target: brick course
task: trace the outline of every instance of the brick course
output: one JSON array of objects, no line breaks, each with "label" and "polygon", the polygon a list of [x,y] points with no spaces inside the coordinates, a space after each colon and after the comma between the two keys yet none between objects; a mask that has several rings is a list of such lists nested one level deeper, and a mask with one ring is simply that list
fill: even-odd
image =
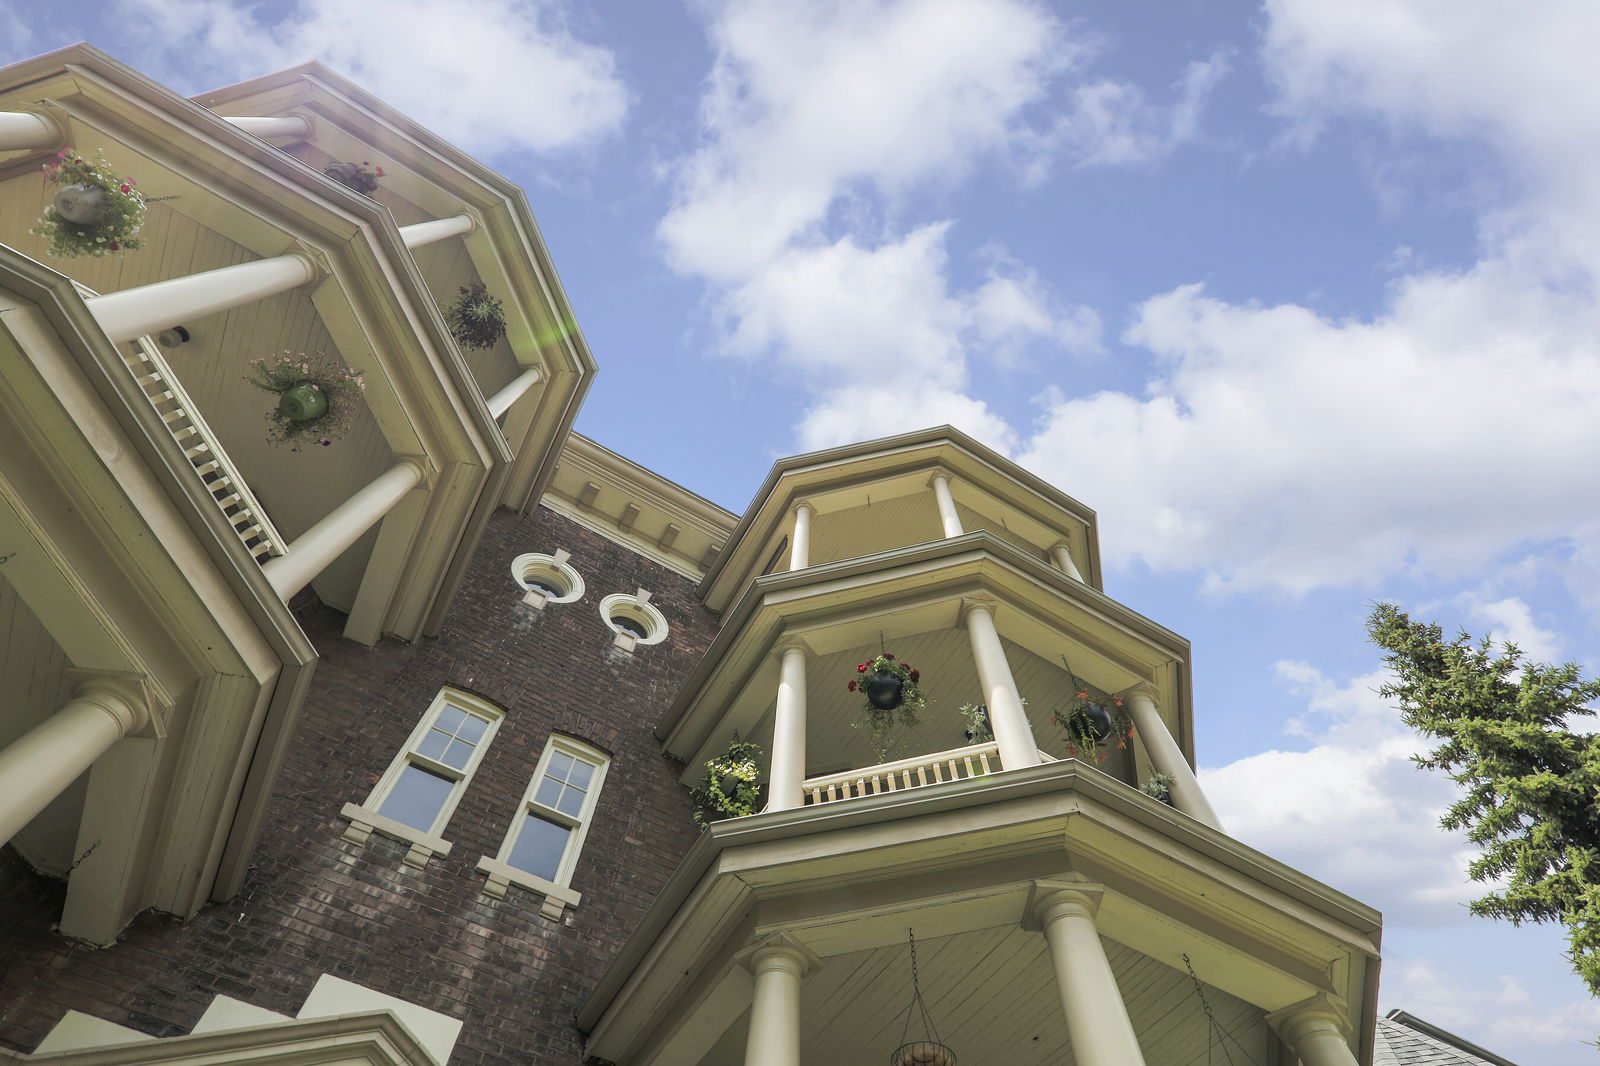
[{"label": "brick course", "polygon": [[[438,637],[408,644],[388,639],[372,650],[341,638],[342,615],[314,604],[300,618],[322,656],[242,892],[185,922],[152,911],[140,916],[112,948],[94,949],[55,934],[65,886],[34,874],[10,848],[0,849],[0,1045],[29,1052],[69,1008],[159,1036],[187,1033],[216,993],[293,1015],[323,971],[463,1020],[451,1066],[577,1065],[582,1050],[573,1015],[695,837],[687,796],[651,730],[716,632],[716,618],[694,597],[693,582],[543,508],[527,516],[504,510],[493,517]],[[345,842],[338,812],[345,802],[362,803],[439,690],[447,684],[470,690],[505,708],[505,719],[443,834],[454,849],[417,872],[401,861],[408,847],[375,834],[362,847]],[[572,884],[584,899],[558,923],[539,916],[539,898],[513,885],[504,901],[485,896],[476,860],[496,853],[551,732],[564,732],[610,753],[613,759]],[[537,611],[523,604],[509,569],[515,555],[566,548],[587,586],[583,599]],[[596,608],[602,596],[646,588],[671,627],[664,643],[620,654]]]}]

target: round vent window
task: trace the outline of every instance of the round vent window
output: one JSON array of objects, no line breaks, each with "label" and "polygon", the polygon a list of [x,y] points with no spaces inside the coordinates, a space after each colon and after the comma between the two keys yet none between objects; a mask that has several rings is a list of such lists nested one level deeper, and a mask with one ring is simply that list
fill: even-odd
[{"label": "round vent window", "polygon": [[584,595],[585,582],[575,569],[567,563],[567,554],[563,551],[553,556],[539,553],[524,554],[513,560],[511,570],[514,580],[526,590],[537,593],[550,603],[562,603],[576,601]]},{"label": "round vent window", "polygon": [[629,635],[637,645],[649,645],[661,643],[667,636],[668,626],[664,616],[646,600],[642,601],[637,595],[614,594],[606,597],[600,603],[600,614],[609,627],[616,632]]}]

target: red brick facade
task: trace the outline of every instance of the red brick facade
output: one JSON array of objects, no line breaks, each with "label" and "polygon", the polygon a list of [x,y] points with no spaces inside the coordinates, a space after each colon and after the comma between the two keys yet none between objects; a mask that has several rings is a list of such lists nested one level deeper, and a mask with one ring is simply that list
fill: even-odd
[{"label": "red brick facade", "polygon": [[[159,1036],[185,1034],[217,993],[293,1015],[320,974],[329,973],[464,1021],[451,1066],[579,1063],[582,1049],[573,1014],[695,837],[688,800],[651,729],[716,632],[716,618],[694,597],[693,582],[543,508],[526,517],[504,510],[493,518],[439,636],[407,645],[390,639],[371,650],[341,638],[342,616],[315,605],[300,620],[322,655],[244,890],[231,902],[211,905],[189,922],[147,912],[111,948],[91,949],[52,932],[65,887],[32,873],[10,848],[0,850],[0,1045],[29,1052],[69,1008]],[[346,802],[362,803],[440,689],[447,684],[475,692],[505,709],[505,719],[443,834],[454,850],[417,871],[401,862],[407,846],[374,834],[362,847],[345,842],[339,811]],[[572,882],[584,899],[559,922],[540,917],[539,898],[513,885],[504,901],[485,896],[477,859],[495,855],[551,732],[563,732],[610,753],[613,760]],[[518,554],[566,549],[588,586],[582,600],[537,611],[523,604],[509,567]],[[666,642],[620,654],[596,608],[602,596],[646,588],[671,627]]]}]

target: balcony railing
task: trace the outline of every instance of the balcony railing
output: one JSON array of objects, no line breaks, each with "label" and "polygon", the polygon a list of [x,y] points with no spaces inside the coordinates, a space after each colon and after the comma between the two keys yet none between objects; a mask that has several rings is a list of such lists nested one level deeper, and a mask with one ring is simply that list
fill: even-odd
[{"label": "balcony railing", "polygon": [[[141,337],[133,344],[116,346],[125,366],[158,414],[211,496],[251,555],[259,562],[284,553],[286,544],[230,459],[150,337]],[[75,286],[85,298],[98,294],[83,285]]]},{"label": "balcony railing", "polygon": [[[970,779],[999,771],[1001,767],[997,744],[991,741],[864,768],[851,770],[809,779],[804,782],[803,789],[806,804],[811,805],[910,789],[943,782]],[[1040,754],[1041,761],[1057,761],[1042,750]]]}]

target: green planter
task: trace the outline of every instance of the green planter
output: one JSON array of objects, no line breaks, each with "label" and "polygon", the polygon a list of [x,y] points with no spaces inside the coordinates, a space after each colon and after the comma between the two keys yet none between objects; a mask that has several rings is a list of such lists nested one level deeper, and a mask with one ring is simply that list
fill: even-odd
[{"label": "green planter", "polygon": [[320,418],[327,414],[329,406],[328,399],[323,390],[313,382],[305,381],[290,387],[281,394],[277,410],[284,418],[294,422],[306,422]]}]

